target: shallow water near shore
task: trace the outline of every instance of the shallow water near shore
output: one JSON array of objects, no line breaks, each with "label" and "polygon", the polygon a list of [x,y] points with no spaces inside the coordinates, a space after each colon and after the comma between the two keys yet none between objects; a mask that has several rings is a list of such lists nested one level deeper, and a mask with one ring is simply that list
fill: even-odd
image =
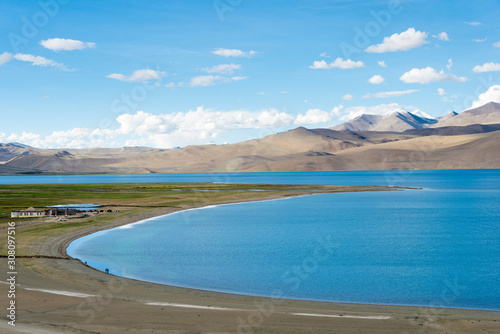
[{"label": "shallow water near shore", "polygon": [[370,172],[310,173],[287,173],[285,182],[284,173],[276,173],[275,183],[271,173],[238,176],[234,182],[239,183],[245,176],[248,183],[272,183],[387,184],[380,181],[392,179],[393,185],[421,187],[426,189],[402,191],[325,194],[270,201],[214,206],[198,210],[189,210],[151,219],[141,223],[99,232],[74,241],[67,250],[69,254],[100,270],[109,269],[112,274],[148,281],[184,287],[261,296],[278,296],[297,299],[360,303],[408,305],[500,310],[500,170],[490,171],[427,171],[402,173],[374,172],[370,181]]}]

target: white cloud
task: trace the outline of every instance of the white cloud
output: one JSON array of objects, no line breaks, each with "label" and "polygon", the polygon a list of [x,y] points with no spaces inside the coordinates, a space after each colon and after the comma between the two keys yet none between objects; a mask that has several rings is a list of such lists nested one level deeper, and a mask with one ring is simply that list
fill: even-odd
[{"label": "white cloud", "polygon": [[500,48],[500,41],[495,43],[492,45],[497,48]]},{"label": "white cloud", "polygon": [[341,110],[345,107],[342,105],[341,105],[334,107],[331,111],[331,112],[334,116],[339,117],[341,114]]},{"label": "white cloud", "polygon": [[46,67],[48,66],[56,68],[63,71],[74,71],[69,69],[64,64],[55,62],[54,60],[48,59],[40,56],[36,56],[29,54],[24,54],[18,53],[13,56],[14,59],[27,62],[31,62],[33,66],[39,66]]},{"label": "white cloud", "polygon": [[485,38],[483,39],[473,39],[474,42],[480,42],[481,43],[486,41],[488,39]]},{"label": "white cloud", "polygon": [[189,86],[194,87],[206,87],[215,85],[217,82],[222,81],[226,79],[225,77],[210,75],[206,76],[199,76],[195,77],[190,80]]},{"label": "white cloud", "polygon": [[170,82],[166,84],[163,86],[170,88],[175,88],[176,86],[175,82]]},{"label": "white cloud", "polygon": [[472,103],[471,109],[479,107],[484,105],[490,102],[493,102],[500,103],[500,85],[495,85],[490,87],[487,91],[479,95],[478,100]]},{"label": "white cloud", "polygon": [[318,61],[314,61],[313,65],[308,67],[314,69],[331,69],[335,68],[346,69],[351,69],[363,67],[365,66],[363,62],[361,61],[354,61],[349,59],[345,60],[339,57],[333,62],[329,64],[324,60]]},{"label": "white cloud", "polygon": [[351,101],[353,99],[353,95],[349,94],[347,94],[345,95],[341,98],[347,101]]},{"label": "white cloud", "polygon": [[124,142],[128,145],[146,145],[160,147],[171,147],[198,144],[204,144],[209,140],[216,138],[221,134],[230,131],[237,131],[243,129],[270,129],[293,125],[295,117],[287,113],[272,109],[257,111],[238,110],[225,112],[199,107],[191,111],[155,115],[141,111],[131,114],[124,114],[117,117],[118,128],[116,130],[102,129],[77,128],[65,131],[55,131],[50,135],[43,137],[37,134],[29,133],[5,135],[0,133],[0,141],[18,141],[35,147],[46,148],[70,148],[111,147],[122,146]]},{"label": "white cloud", "polygon": [[405,51],[414,48],[419,47],[425,44],[430,43],[425,39],[428,37],[428,33],[417,31],[413,28],[409,28],[408,30],[399,34],[397,32],[389,37],[384,37],[383,42],[380,44],[370,46],[364,50],[365,52],[374,53],[380,53],[400,51]]},{"label": "white cloud", "polygon": [[326,52],[323,52],[322,54],[321,52],[319,56],[323,58],[328,58],[331,56],[328,56]]},{"label": "white cloud", "polygon": [[242,68],[242,66],[238,64],[234,64],[233,63],[229,64],[225,64],[217,65],[207,68],[201,69],[204,71],[210,74],[214,73],[219,74],[225,74],[230,75],[234,73],[234,71],[243,69]]},{"label": "white cloud", "polygon": [[450,41],[450,40],[447,33],[446,32],[442,32],[437,35],[434,35],[431,37],[436,38],[443,41]]},{"label": "white cloud", "polygon": [[448,64],[446,66],[448,70],[449,71],[450,71],[453,65],[453,62],[451,58],[448,60]]},{"label": "white cloud", "polygon": [[437,91],[438,91],[438,95],[442,96],[447,94],[445,90],[442,88],[438,88]]},{"label": "white cloud", "polygon": [[[220,111],[212,109],[207,109],[201,106],[195,109],[184,112],[168,113],[156,115],[140,111],[133,114],[123,114],[115,118],[118,126],[115,130],[104,129],[76,128],[64,131],[55,131],[44,137],[35,133],[10,134],[0,133],[0,142],[6,141],[11,142],[16,141],[40,148],[77,148],[100,147],[117,147],[125,145],[140,145],[160,147],[170,147],[203,144],[223,134],[244,129],[256,130],[267,129],[279,129],[297,124],[311,124],[328,121],[339,115],[343,106],[339,105],[329,112],[318,110],[309,110],[304,114],[296,116],[272,108],[258,111],[239,110],[229,111]],[[266,132],[272,134],[272,130]]]},{"label": "white cloud", "polygon": [[465,21],[467,22],[463,22],[472,26],[477,26],[482,25],[482,23],[475,21],[469,22]]},{"label": "white cloud", "polygon": [[250,50],[252,51],[245,52],[241,50],[235,49],[230,49],[218,48],[212,52],[213,54],[225,57],[244,57],[248,58],[251,57],[256,54],[256,51]]},{"label": "white cloud", "polygon": [[257,95],[265,95],[265,92],[258,92]]},{"label": "white cloud", "polygon": [[198,76],[191,79],[188,85],[188,86],[193,87],[206,87],[215,85],[219,83],[224,83],[234,81],[240,81],[245,79],[248,77],[240,76],[228,77],[209,75],[207,76]]},{"label": "white cloud", "polygon": [[368,82],[372,84],[381,84],[386,80],[380,75],[375,75],[369,79]]},{"label": "white cloud", "polygon": [[116,145],[116,143],[108,139],[115,137],[116,133],[110,130],[101,130],[99,131],[86,128],[75,128],[67,131],[53,131],[50,135],[43,137],[38,134],[24,132],[20,135],[14,133],[8,136],[6,136],[0,141],[15,142],[20,142],[34,147],[43,148],[77,148],[100,147],[108,147]]},{"label": "white cloud", "polygon": [[406,83],[414,83],[427,84],[433,82],[453,81],[456,82],[464,82],[468,79],[464,77],[458,77],[452,74],[446,74],[442,69],[439,73],[438,71],[431,67],[428,67],[420,69],[415,68],[403,74],[400,78],[400,80]]},{"label": "white cloud", "polygon": [[385,68],[386,67],[388,67],[385,62],[386,61],[378,61],[378,65]]},{"label": "white cloud", "polygon": [[0,54],[0,66],[8,62],[12,59],[12,54],[7,52],[2,53],[4,54]]},{"label": "white cloud", "polygon": [[149,69],[141,69],[133,72],[132,75],[128,76],[121,74],[114,73],[107,76],[109,78],[118,80],[126,82],[143,82],[151,80],[160,80],[165,74],[165,72],[158,71]]},{"label": "white cloud", "polygon": [[413,90],[397,91],[381,92],[373,94],[367,94],[363,97],[364,99],[371,98],[390,98],[397,97],[414,93],[419,91],[420,90],[411,89]]},{"label": "white cloud", "polygon": [[292,125],[295,118],[287,113],[272,109],[252,112],[243,110],[223,112],[204,108],[200,106],[195,110],[170,114],[154,115],[140,111],[135,114],[123,114],[116,119],[120,125],[119,131],[130,136],[138,136],[143,139],[142,143],[151,143],[157,147],[163,147],[184,146],[190,144],[205,144],[209,138],[215,138],[227,131],[245,129],[269,129]]},{"label": "white cloud", "polygon": [[333,114],[322,110],[320,109],[309,109],[304,115],[302,114],[298,114],[294,122],[295,125],[304,125],[324,123],[331,121],[333,118]]},{"label": "white cloud", "polygon": [[346,115],[343,116],[339,119],[342,121],[348,121],[353,119],[363,114],[377,115],[395,112],[402,112],[406,111],[415,112],[421,112],[418,108],[411,106],[402,106],[396,103],[389,104],[382,104],[368,107],[364,106],[359,106],[347,108],[345,111]]},{"label": "white cloud", "polygon": [[482,65],[478,65],[473,68],[473,72],[478,73],[491,72],[496,71],[500,71],[500,63],[496,63],[490,62]]},{"label": "white cloud", "polygon": [[244,80],[248,78],[247,76],[234,76],[230,78],[230,81],[240,81]]},{"label": "white cloud", "polygon": [[90,42],[81,42],[83,41],[68,39],[54,38],[40,41],[40,45],[48,49],[55,51],[68,51],[79,50],[87,48],[95,48],[97,44]]},{"label": "white cloud", "polygon": [[343,105],[339,105],[331,110],[330,112],[324,111],[320,109],[310,109],[304,114],[298,114],[295,119],[293,124],[298,125],[303,125],[320,124],[329,122],[335,117],[340,116]]},{"label": "white cloud", "polygon": [[278,93],[283,94],[291,94],[289,92],[285,91],[281,91]]}]

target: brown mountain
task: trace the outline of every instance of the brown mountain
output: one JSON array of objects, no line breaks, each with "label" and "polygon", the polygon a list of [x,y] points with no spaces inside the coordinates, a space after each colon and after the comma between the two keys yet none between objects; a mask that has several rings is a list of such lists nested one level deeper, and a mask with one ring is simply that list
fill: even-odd
[{"label": "brown mountain", "polygon": [[0,146],[0,174],[34,174],[49,173],[56,174],[77,173],[157,173],[298,171],[357,170],[487,168],[500,168],[500,151],[498,145],[500,138],[500,124],[409,130],[401,133],[374,131],[339,131],[328,129],[307,129],[302,127],[282,133],[275,134],[259,139],[228,145],[208,145],[190,146],[180,149],[158,149],[142,147],[131,147],[114,149],[56,150],[42,150],[14,144],[4,144]]},{"label": "brown mountain", "polygon": [[433,125],[433,127],[456,126],[463,126],[475,124],[491,124],[500,123],[500,103],[490,102],[480,107],[464,111],[461,113],[451,117],[445,117],[439,120],[439,122]]},{"label": "brown mountain", "polygon": [[427,118],[407,111],[400,112],[394,112],[389,114],[377,115],[363,114],[349,121],[332,128],[334,130],[366,131],[388,131],[401,132],[410,129],[420,129],[425,128],[437,122],[436,119]]}]

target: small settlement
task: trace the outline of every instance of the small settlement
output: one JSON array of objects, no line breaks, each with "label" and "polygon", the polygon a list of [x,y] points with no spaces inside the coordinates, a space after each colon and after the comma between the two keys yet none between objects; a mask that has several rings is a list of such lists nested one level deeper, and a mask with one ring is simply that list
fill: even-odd
[{"label": "small settlement", "polygon": [[70,208],[55,208],[37,209],[30,207],[24,210],[15,210],[11,212],[11,218],[24,218],[43,217],[47,216],[51,217],[64,216],[72,216],[78,213],[76,209]]},{"label": "small settlement", "polygon": [[[11,218],[27,218],[50,217],[62,217],[75,216],[81,214],[85,214],[90,213],[97,214],[100,212],[114,212],[111,210],[96,210],[98,209],[80,210],[69,207],[54,207],[41,209],[37,209],[30,207],[24,210],[17,210],[11,211]],[[115,211],[118,212],[118,210]]]}]

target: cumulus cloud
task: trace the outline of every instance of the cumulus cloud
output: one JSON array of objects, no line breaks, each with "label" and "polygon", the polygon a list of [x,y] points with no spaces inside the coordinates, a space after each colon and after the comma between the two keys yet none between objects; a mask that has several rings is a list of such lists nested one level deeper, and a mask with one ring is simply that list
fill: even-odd
[{"label": "cumulus cloud", "polygon": [[433,82],[453,81],[456,82],[463,82],[467,81],[467,77],[459,77],[455,75],[446,73],[442,69],[439,73],[435,68],[429,67],[419,69],[415,68],[403,74],[400,78],[400,80],[406,83],[414,83],[427,84]]},{"label": "cumulus cloud", "polygon": [[500,71],[500,63],[489,62],[482,65],[478,65],[473,68],[473,72],[478,73],[491,72],[496,71]]},{"label": "cumulus cloud", "polygon": [[215,85],[219,83],[224,83],[234,81],[240,81],[245,79],[248,77],[240,76],[229,77],[210,75],[206,75],[208,76],[197,76],[192,78],[189,83],[188,86],[193,87],[206,87]]},{"label": "cumulus cloud", "polygon": [[385,62],[386,61],[378,61],[378,65],[385,68],[386,67],[388,67]]},{"label": "cumulus cloud", "polygon": [[431,37],[436,38],[442,41],[450,41],[450,40],[447,33],[446,32],[442,32],[437,35],[434,35]]},{"label": "cumulus cloud", "polygon": [[7,52],[3,52],[5,53],[0,54],[0,66],[8,62],[12,59],[12,54]]},{"label": "cumulus cloud", "polygon": [[479,95],[478,100],[473,102],[471,108],[471,109],[479,107],[486,104],[490,102],[493,102],[500,103],[500,85],[495,85],[490,87],[487,91]]},{"label": "cumulus cloud", "polygon": [[245,129],[269,129],[292,125],[295,118],[289,114],[273,109],[252,112],[243,110],[223,112],[205,108],[201,106],[194,110],[169,114],[154,115],[141,111],[134,114],[127,114],[121,115],[116,119],[120,125],[119,132],[123,134],[139,136],[159,147],[169,147],[205,143],[208,138],[216,138],[222,133],[227,131]]},{"label": "cumulus cloud", "polygon": [[79,50],[87,48],[95,48],[97,44],[90,42],[84,42],[77,40],[57,38],[52,38],[54,39],[49,39],[40,41],[40,45],[46,48],[57,52],[62,50],[67,51]]},{"label": "cumulus cloud", "polygon": [[68,69],[65,65],[61,63],[57,63],[56,61],[39,56],[35,56],[30,54],[24,54],[18,53],[13,56],[14,59],[18,60],[32,63],[33,66],[52,67],[64,71],[74,71],[70,69]]},{"label": "cumulus cloud", "polygon": [[373,94],[367,94],[363,97],[364,99],[371,98],[390,98],[397,97],[414,93],[419,91],[420,90],[411,89],[413,90],[397,91],[381,92]]},{"label": "cumulus cloud", "polygon": [[298,114],[293,124],[300,125],[317,124],[321,123],[325,123],[330,121],[333,119],[333,115],[331,113],[324,111],[320,109],[310,109],[304,114]]},{"label": "cumulus cloud", "polygon": [[165,77],[165,72],[158,71],[149,69],[141,69],[133,72],[131,75],[127,76],[123,74],[114,73],[107,76],[109,78],[118,80],[126,82],[143,82],[151,80],[160,80],[164,75]]},{"label": "cumulus cloud", "polygon": [[95,130],[84,128],[76,128],[66,131],[55,131],[48,135],[43,137],[38,134],[24,132],[20,135],[14,133],[8,136],[4,134],[3,138],[0,138],[0,141],[9,142],[20,142],[34,147],[54,149],[59,148],[76,148],[74,149],[93,147],[109,147],[118,144],[108,139],[116,136],[116,134],[107,135],[106,132],[113,132],[110,130],[104,130],[100,133]]},{"label": "cumulus cloud", "polygon": [[351,69],[363,67],[365,66],[363,62],[361,61],[354,61],[349,59],[345,60],[339,57],[333,62],[328,64],[325,60],[318,61],[314,61],[313,65],[309,66],[309,68],[316,69],[331,69],[335,68],[346,69]]},{"label": "cumulus cloud", "polygon": [[339,105],[331,110],[330,112],[324,111],[320,109],[310,109],[304,114],[298,114],[294,120],[293,124],[298,125],[303,125],[320,124],[329,122],[335,117],[340,116],[343,105]]},{"label": "cumulus cloud", "polygon": [[257,52],[252,50],[247,52],[241,51],[243,50],[234,49],[230,49],[218,48],[212,52],[213,54],[225,57],[242,57],[249,58],[255,55]]},{"label": "cumulus cloud", "polygon": [[372,84],[382,84],[385,80],[385,78],[384,78],[380,75],[375,75],[369,79],[368,82]]},{"label": "cumulus cloud", "polygon": [[445,90],[443,88],[439,88],[437,89],[438,95],[442,96],[447,94]]},{"label": "cumulus cloud", "polygon": [[365,107],[367,106],[358,106],[347,108],[345,111],[346,114],[339,119],[342,121],[348,121],[353,119],[363,114],[378,115],[395,112],[401,112],[408,111],[412,112],[421,113],[421,112],[418,108],[411,106],[402,106],[396,103],[392,103],[390,104],[380,104],[380,105]]},{"label": "cumulus cloud", "polygon": [[349,94],[347,94],[345,95],[341,98],[347,101],[351,101],[353,99],[353,95]]},{"label": "cumulus cloud", "polygon": [[492,45],[497,48],[500,48],[500,41],[495,43]]},{"label": "cumulus cloud", "polygon": [[203,68],[202,70],[210,74],[225,74],[230,75],[234,73],[234,71],[243,69],[242,68],[242,66],[238,64],[234,64],[233,63],[229,64],[223,64],[217,65],[207,68]]},{"label": "cumulus cloud", "polygon": [[46,148],[77,148],[100,147],[116,147],[125,145],[142,145],[160,147],[170,147],[203,144],[231,131],[273,129],[278,129],[299,124],[311,124],[327,122],[340,115],[343,106],[339,105],[329,112],[318,109],[311,109],[304,113],[296,116],[273,108],[255,111],[242,110],[222,111],[201,107],[185,112],[166,113],[157,115],[141,111],[119,115],[116,119],[117,126],[112,129],[101,129],[77,128],[65,131],[55,131],[49,135],[44,137],[34,133],[13,134],[9,135],[0,133],[0,141],[18,141],[35,147]]},{"label": "cumulus cloud", "polygon": [[384,37],[383,42],[379,44],[370,46],[364,50],[365,52],[374,53],[380,53],[401,51],[405,51],[410,49],[419,47],[425,44],[429,43],[426,39],[429,35],[425,32],[417,31],[413,28],[409,28],[407,31],[400,33],[396,33],[388,37]]},{"label": "cumulus cloud", "polygon": [[[206,143],[213,138],[217,138],[220,134],[243,129],[269,129],[280,128],[293,125],[296,117],[290,114],[272,108],[258,111],[237,110],[233,111],[221,111],[205,108],[201,106],[194,110],[156,115],[141,111],[134,113],[120,115],[116,119],[118,127],[114,129],[101,129],[77,128],[65,131],[55,131],[49,135],[44,137],[34,133],[13,134],[9,135],[0,133],[0,142],[11,142],[16,141],[40,148],[77,148],[100,147],[112,147],[123,146],[124,141],[127,145],[139,144],[160,147],[172,147]],[[310,112],[308,116],[314,116]]]}]

